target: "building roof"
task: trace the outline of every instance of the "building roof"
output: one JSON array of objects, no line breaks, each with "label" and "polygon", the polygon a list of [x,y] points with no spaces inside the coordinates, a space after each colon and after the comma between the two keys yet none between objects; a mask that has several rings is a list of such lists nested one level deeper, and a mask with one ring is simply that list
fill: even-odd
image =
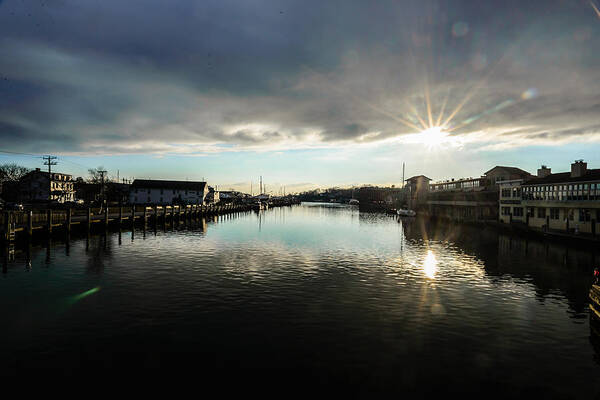
[{"label": "building roof", "polygon": [[206,186],[206,182],[193,181],[185,181],[163,180],[155,180],[135,179],[131,185],[131,188],[158,189],[192,190],[203,191]]},{"label": "building roof", "polygon": [[[31,170],[21,177],[21,179],[32,177],[34,175],[41,175],[47,178],[49,173],[46,171],[41,170],[38,168],[34,169],[36,170]],[[72,175],[60,172],[52,172],[52,175],[60,175],[70,178],[68,179],[72,179]]]},{"label": "building roof", "polygon": [[516,167],[504,166],[496,166],[489,170],[490,171],[485,172],[485,176],[491,172],[495,169],[503,169],[509,172],[514,174],[527,175],[531,175],[530,173],[521,169]]},{"label": "building roof", "polygon": [[419,176],[414,176],[405,180],[408,181],[406,182],[416,180],[420,178],[424,178],[429,181],[433,180],[432,179],[427,177],[423,175],[417,175]]},{"label": "building roof", "polygon": [[588,169],[585,175],[580,177],[572,178],[570,172],[555,173],[541,178],[535,177],[524,182],[523,186],[528,185],[553,184],[558,183],[583,182],[595,180],[600,180],[600,169]]}]

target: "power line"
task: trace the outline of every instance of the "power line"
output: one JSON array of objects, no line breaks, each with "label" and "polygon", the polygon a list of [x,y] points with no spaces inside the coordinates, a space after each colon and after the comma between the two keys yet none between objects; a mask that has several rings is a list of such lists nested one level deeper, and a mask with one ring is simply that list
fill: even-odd
[{"label": "power line", "polygon": [[41,155],[37,154],[39,155],[34,154],[18,152],[2,150],[0,150],[0,153],[12,154],[19,155],[23,155],[37,157],[41,157]]}]

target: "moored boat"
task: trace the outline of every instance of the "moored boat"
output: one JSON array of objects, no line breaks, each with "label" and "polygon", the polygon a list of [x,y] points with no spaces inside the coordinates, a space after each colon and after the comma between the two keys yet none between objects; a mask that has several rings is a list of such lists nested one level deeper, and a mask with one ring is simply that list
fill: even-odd
[{"label": "moored boat", "polygon": [[398,216],[405,217],[412,217],[416,216],[416,212],[412,210],[408,209],[399,209],[397,212]]}]

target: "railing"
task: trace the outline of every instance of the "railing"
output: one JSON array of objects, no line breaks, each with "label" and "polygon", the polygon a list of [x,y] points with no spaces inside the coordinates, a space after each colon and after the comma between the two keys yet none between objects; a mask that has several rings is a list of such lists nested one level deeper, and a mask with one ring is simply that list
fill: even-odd
[{"label": "railing", "polygon": [[32,234],[35,229],[50,232],[52,228],[62,226],[69,230],[72,224],[83,224],[89,226],[98,222],[107,224],[111,221],[119,221],[128,220],[133,222],[137,219],[145,219],[152,218],[156,221],[160,218],[182,218],[186,219],[206,215],[212,215],[236,211],[252,210],[253,206],[249,204],[187,205],[159,205],[138,204],[119,207],[92,207],[84,209],[79,208],[65,209],[44,209],[20,211],[8,211],[0,212],[0,230],[4,239],[10,236],[15,229]]}]

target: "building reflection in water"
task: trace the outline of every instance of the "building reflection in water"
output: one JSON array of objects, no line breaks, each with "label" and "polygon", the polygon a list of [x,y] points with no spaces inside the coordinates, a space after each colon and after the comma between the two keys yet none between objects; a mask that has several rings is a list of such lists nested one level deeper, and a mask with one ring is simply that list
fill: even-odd
[{"label": "building reflection in water", "polygon": [[[534,287],[538,300],[543,302],[547,298],[559,293],[567,299],[572,317],[577,319],[588,318],[588,293],[591,283],[591,272],[594,266],[600,265],[600,257],[597,250],[586,244],[569,244],[532,236],[521,236],[500,231],[492,227],[482,227],[436,222],[417,218],[400,220],[407,242],[429,241],[448,244],[460,248],[461,252],[477,258],[482,261],[481,265],[485,274],[493,281],[509,277],[530,283]],[[428,268],[435,274],[434,268],[426,266],[433,263],[436,255],[427,253],[424,269],[427,275]]]},{"label": "building reflection in water", "polygon": [[590,342],[595,351],[594,358],[595,362],[600,365],[600,320],[594,316],[590,314]]}]

